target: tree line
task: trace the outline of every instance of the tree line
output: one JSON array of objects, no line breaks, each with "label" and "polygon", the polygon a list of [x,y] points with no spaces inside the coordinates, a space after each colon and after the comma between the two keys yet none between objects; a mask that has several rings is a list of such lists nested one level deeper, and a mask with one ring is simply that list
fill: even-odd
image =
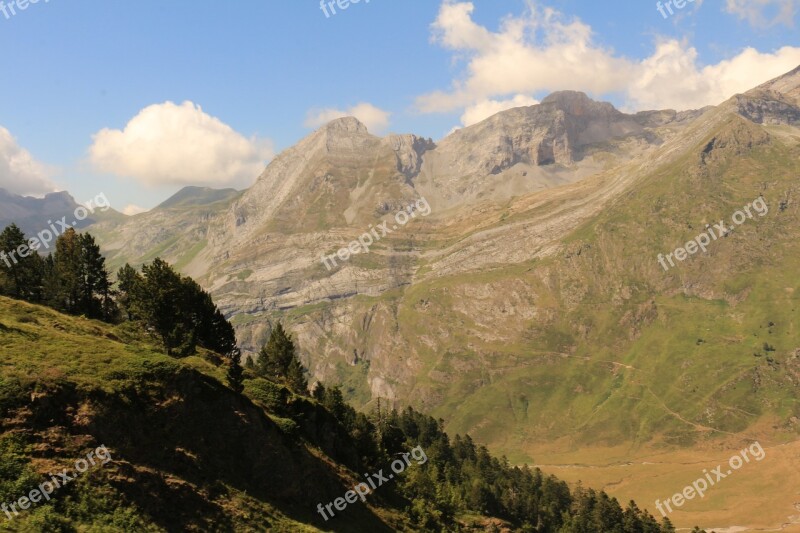
[{"label": "tree line", "polygon": [[[294,342],[281,324],[276,324],[256,363],[250,360],[245,364],[245,378],[262,378],[317,403],[335,418],[358,454],[359,464],[351,466],[356,472],[379,468],[416,446],[422,446],[429,459],[424,468],[410,468],[385,490],[405,503],[405,511],[416,531],[453,531],[463,529],[463,516],[473,514],[502,519],[512,525],[514,531],[548,533],[674,533],[675,529],[668,518],[659,521],[632,501],[624,506],[604,492],[578,486],[571,490],[568,484],[536,468],[513,466],[504,458],[493,457],[485,446],[475,444],[468,435],[450,438],[444,430],[444,421],[418,412],[409,407],[401,411],[382,408],[380,399],[370,413],[359,412],[347,404],[340,387],[327,387],[318,381],[309,395],[302,366],[297,358]],[[299,424],[308,417],[307,411],[292,409],[290,395],[279,394],[281,401],[271,405],[278,417],[295,417]]]},{"label": "tree line", "polygon": [[[248,359],[243,370],[234,330],[208,294],[191,277],[181,275],[158,257],[138,271],[127,264],[118,271],[115,288],[93,236],[69,230],[59,237],[54,252],[46,258],[34,253],[10,265],[0,261],[0,295],[46,305],[63,312],[116,323],[132,321],[159,340],[166,354],[176,357],[191,355],[199,346],[225,356],[228,362],[227,382],[237,392],[243,392],[248,381],[265,380],[290,395],[318,405],[336,422],[358,456],[361,468],[376,468],[412,448],[422,446],[429,459],[424,468],[412,468],[386,489],[405,502],[405,512],[416,530],[447,531],[463,529],[459,517],[471,513],[503,519],[513,525],[516,531],[548,533],[673,533],[675,529],[666,517],[661,523],[631,501],[625,507],[604,492],[569,485],[534,468],[513,466],[504,458],[492,457],[486,447],[475,444],[469,436],[448,437],[443,422],[409,408],[402,411],[382,409],[380,402],[369,414],[359,412],[347,404],[340,388],[317,383],[310,394],[305,368],[300,362],[294,342],[282,324],[278,322],[256,360]],[[0,250],[14,250],[27,242],[23,233],[13,224],[0,233]],[[279,416],[292,416],[288,400],[273,407]]]},{"label": "tree line", "polygon": [[[243,391],[241,357],[233,327],[214,303],[210,295],[189,277],[180,275],[166,262],[158,258],[142,266],[141,273],[127,264],[118,271],[115,289],[99,247],[91,233],[81,234],[70,228],[57,238],[54,252],[44,257],[37,253],[17,254],[0,262],[0,295],[48,306],[61,312],[114,323],[129,321],[140,324],[143,330],[157,337],[167,355],[181,357],[193,354],[201,347],[224,356],[228,362],[228,384],[238,392]],[[18,227],[13,224],[0,232],[0,251],[20,250],[30,242]]]}]

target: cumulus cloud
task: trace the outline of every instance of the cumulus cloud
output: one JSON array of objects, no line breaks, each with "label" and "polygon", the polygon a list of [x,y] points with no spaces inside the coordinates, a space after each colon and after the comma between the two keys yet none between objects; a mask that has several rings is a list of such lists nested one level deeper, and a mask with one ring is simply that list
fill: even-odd
[{"label": "cumulus cloud", "polygon": [[313,109],[308,112],[304,125],[310,128],[317,128],[331,121],[339,118],[351,116],[356,118],[364,124],[371,133],[380,133],[386,130],[388,126],[391,113],[383,110],[369,103],[360,103],[346,110],[342,110],[333,108],[317,109]]},{"label": "cumulus cloud", "polygon": [[492,100],[490,99],[482,100],[466,108],[465,112],[461,117],[461,121],[464,126],[469,126],[477,123],[502,111],[518,107],[531,106],[539,103],[539,101],[529,96],[520,94],[510,99],[502,100]]},{"label": "cumulus cloud", "polygon": [[188,101],[179,105],[169,101],[144,108],[121,130],[104,129],[95,134],[89,152],[90,161],[97,171],[122,176],[130,177],[149,185],[197,185],[245,187],[251,185],[262,171],[266,162],[274,156],[270,140],[245,137],[220,120],[205,113],[200,106]]},{"label": "cumulus cloud", "polygon": [[718,104],[738,92],[742,92],[791,70],[800,64],[800,47],[785,47],[773,52],[762,53],[752,48],[745,49],[736,56],[715,65],[700,66],[697,50],[687,42],[673,39],[656,41],[653,55],[642,60],[625,57],[596,43],[591,28],[578,19],[569,19],[554,9],[540,7],[531,0],[522,16],[505,18],[496,33],[473,22],[474,5],[470,2],[444,0],[432,28],[434,42],[466,60],[465,70],[448,91],[438,91],[419,96],[416,101],[417,110],[428,113],[464,110],[462,120],[466,123],[477,109],[488,107],[487,102],[510,95],[529,95],[567,89],[583,90],[595,97],[613,94],[623,96],[627,108],[639,110],[658,108],[688,109]]},{"label": "cumulus cloud", "polygon": [[747,48],[734,57],[714,65],[699,67],[696,49],[678,41],[671,40],[660,43],[652,56],[641,63],[639,75],[632,81],[628,91],[629,105],[634,109],[672,108],[677,109],[699,108],[708,105],[715,105],[736,94],[744,92],[796,68],[800,62],[800,48],[786,46],[772,53],[761,53],[752,48]]},{"label": "cumulus cloud", "polygon": [[7,129],[0,125],[0,187],[5,189],[15,194],[37,196],[56,191],[56,185],[51,179],[52,169],[37,160],[26,150],[18,145],[17,141]]},{"label": "cumulus cloud", "polygon": [[456,2],[444,1],[433,27],[433,41],[468,59],[465,78],[455,81],[452,91],[431,93],[418,98],[417,107],[424,112],[448,112],[471,105],[488,98],[512,94],[531,94],[541,91],[553,91],[580,87],[599,94],[615,91],[629,79],[634,65],[629,61],[614,56],[612,52],[594,44],[590,27],[578,20],[566,21],[560,13],[550,8],[541,9],[530,2],[523,16],[505,18],[498,32],[492,32],[476,24],[472,19],[474,5],[470,2]]},{"label": "cumulus cloud", "polygon": [[727,0],[726,5],[726,10],[730,13],[737,15],[741,19],[746,20],[753,26],[759,28],[765,28],[781,23],[785,24],[786,26],[793,27],[795,17],[800,7],[800,0]]},{"label": "cumulus cloud", "polygon": [[147,209],[134,204],[129,204],[122,209],[122,213],[129,216],[133,216],[147,211]]}]

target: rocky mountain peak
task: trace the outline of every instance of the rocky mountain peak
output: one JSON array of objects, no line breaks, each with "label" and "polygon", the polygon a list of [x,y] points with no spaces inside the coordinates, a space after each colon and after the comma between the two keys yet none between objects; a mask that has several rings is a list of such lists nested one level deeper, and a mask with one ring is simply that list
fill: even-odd
[{"label": "rocky mountain peak", "polygon": [[541,104],[507,110],[477,124],[458,131],[441,142],[440,146],[445,162],[440,164],[439,168],[453,169],[455,175],[497,175],[519,164],[540,167],[558,165],[569,166],[583,158],[583,146],[642,133],[644,128],[635,117],[619,112],[611,103],[594,101],[583,92],[573,91],[558,91],[546,97]]},{"label": "rocky mountain peak", "polygon": [[800,66],[780,77],[763,84],[745,93],[734,96],[730,101],[735,107],[739,114],[751,121],[760,124],[787,125],[795,125],[800,124]]},{"label": "rocky mountain peak", "polygon": [[796,103],[800,105],[800,65],[798,67],[784,75],[761,85],[745,94],[750,95],[758,94],[764,91],[769,91],[781,94],[789,98],[794,99]]},{"label": "rocky mountain peak", "polygon": [[367,127],[355,117],[343,117],[334,120],[328,123],[321,128],[321,131],[331,134],[369,134]]},{"label": "rocky mountain peak", "polygon": [[611,104],[606,102],[598,102],[593,100],[584,93],[577,91],[559,91],[551,94],[542,101],[542,105],[552,105],[569,115],[577,117],[596,115],[622,114]]},{"label": "rocky mountain peak", "polygon": [[411,134],[391,134],[382,140],[395,152],[397,160],[397,169],[410,180],[419,173],[423,160],[423,156],[427,151],[435,149],[436,145],[431,139],[427,139]]}]

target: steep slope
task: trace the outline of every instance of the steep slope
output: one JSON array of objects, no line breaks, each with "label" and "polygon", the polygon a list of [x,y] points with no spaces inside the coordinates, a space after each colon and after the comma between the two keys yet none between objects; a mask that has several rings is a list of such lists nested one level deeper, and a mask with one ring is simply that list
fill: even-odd
[{"label": "steep slope", "polygon": [[161,209],[180,208],[209,205],[214,203],[230,201],[239,195],[239,191],[230,188],[224,189],[216,189],[205,187],[186,186],[167,200],[161,203],[156,209]]},{"label": "steep slope", "polygon": [[[275,319],[287,320],[300,342],[304,360],[315,378],[344,383],[352,399],[366,406],[376,398],[422,407],[447,419],[450,431],[471,433],[520,462],[555,446],[565,451],[596,450],[600,462],[628,446],[626,455],[672,449],[707,450],[737,446],[756,437],[774,447],[797,439],[800,342],[795,302],[798,288],[798,172],[800,168],[800,131],[797,126],[799,69],[712,109],[686,113],[664,111],[625,115],[576,93],[558,93],[538,106],[507,111],[431,145],[409,136],[397,142],[377,139],[352,119],[331,123],[276,160],[255,187],[206,227],[210,245],[195,265],[235,323],[246,351],[256,352]],[[429,217],[419,218],[328,272],[320,260],[410,203],[419,194],[433,207]],[[665,270],[658,261],[721,220],[736,227],[688,259]],[[733,525],[765,519],[771,527],[791,514],[782,501],[767,518],[745,515],[751,500],[722,514]],[[730,224],[732,215],[762,197],[769,214]]]},{"label": "steep slope", "polygon": [[[294,308],[360,294],[376,296],[411,283],[418,266],[415,239],[443,244],[475,230],[474,213],[501,205],[515,197],[577,181],[619,167],[650,152],[683,129],[698,113],[653,112],[627,116],[607,104],[593,102],[581,93],[557,93],[538,106],[507,111],[480,124],[456,132],[438,144],[412,135],[392,135],[382,139],[370,135],[364,126],[352,118],[335,120],[277,157],[252,188],[225,208],[188,210],[180,213],[155,210],[122,227],[105,225],[95,229],[115,267],[127,261],[137,264],[159,255],[179,265],[184,271],[203,280],[230,314]],[[332,273],[324,269],[319,257],[329,254],[422,196],[434,210],[435,228],[419,217],[409,229],[384,243],[376,243],[370,256],[356,255],[348,265]],[[243,331],[246,350],[254,350],[263,339],[268,321],[257,321]],[[446,218],[457,219],[472,218],[458,235],[448,229]],[[458,252],[449,257],[458,262]]]},{"label": "steep slope", "polygon": [[[31,478],[70,467],[90,449],[105,445],[113,461],[93,468],[73,483],[58,490],[52,499],[4,523],[6,531],[74,531],[74,526],[101,528],[107,531],[316,531],[315,502],[332,500],[347,490],[347,468],[324,454],[319,448],[297,435],[294,422],[269,415],[263,408],[219,383],[224,371],[213,364],[211,353],[178,361],[159,354],[132,327],[110,327],[106,324],[69,317],[50,310],[0,297],[0,343],[3,358],[0,368],[0,449],[5,467],[0,479],[3,502],[13,501],[27,493],[28,478],[11,487],[10,449]],[[329,451],[346,458],[355,456],[355,451],[332,418],[328,421],[312,408],[303,416],[330,442]],[[384,516],[377,517],[367,505],[351,509],[346,524],[333,525],[389,532]]]},{"label": "steep slope", "polygon": [[[655,533],[675,531],[632,504],[625,509],[601,491],[571,490],[567,484],[536,469],[513,467],[494,457],[467,436],[450,439],[437,420],[409,409],[400,413],[377,408],[368,418],[345,405],[337,389],[319,389],[311,399],[245,370],[244,396],[220,384],[220,357],[208,352],[177,361],[154,352],[147,334],[132,322],[117,327],[63,315],[44,308],[0,297],[0,463],[0,502],[4,514],[3,531],[238,531],[505,531],[535,529],[547,533],[622,528],[622,524]],[[601,500],[601,513],[591,508]]]}]

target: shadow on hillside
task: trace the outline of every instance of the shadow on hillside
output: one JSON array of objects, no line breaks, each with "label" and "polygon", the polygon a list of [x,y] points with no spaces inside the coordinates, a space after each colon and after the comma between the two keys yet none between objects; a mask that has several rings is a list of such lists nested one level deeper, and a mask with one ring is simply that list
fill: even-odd
[{"label": "shadow on hillside", "polygon": [[[118,382],[107,378],[105,386],[117,391],[110,393],[95,389],[85,393],[68,386],[52,393],[51,397],[32,405],[31,423],[44,429],[57,423],[77,435],[89,434],[111,450],[115,469],[112,484],[158,525],[169,531],[201,530],[234,531],[244,523],[259,530],[269,528],[269,520],[262,516],[265,509],[251,498],[268,504],[295,521],[312,524],[327,531],[394,531],[362,503],[350,505],[334,519],[325,522],[317,512],[317,505],[330,503],[350,489],[335,473],[336,466],[311,453],[298,436],[284,433],[261,409],[211,378],[190,369],[184,368],[166,377],[140,377]],[[72,418],[70,413],[82,412],[81,418]]]}]

